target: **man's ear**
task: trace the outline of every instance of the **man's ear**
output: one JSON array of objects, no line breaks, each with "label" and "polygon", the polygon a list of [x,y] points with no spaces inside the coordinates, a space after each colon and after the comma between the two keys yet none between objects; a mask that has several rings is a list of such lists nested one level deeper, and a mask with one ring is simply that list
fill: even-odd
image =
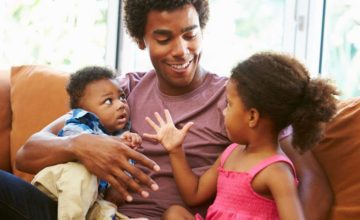
[{"label": "man's ear", "polygon": [[259,111],[257,109],[253,108],[252,107],[249,111],[249,127],[252,128],[256,127],[259,121],[260,115]]},{"label": "man's ear", "polygon": [[144,50],[146,47],[145,43],[143,39],[139,40],[141,39],[137,39],[136,42],[139,48],[139,49]]}]

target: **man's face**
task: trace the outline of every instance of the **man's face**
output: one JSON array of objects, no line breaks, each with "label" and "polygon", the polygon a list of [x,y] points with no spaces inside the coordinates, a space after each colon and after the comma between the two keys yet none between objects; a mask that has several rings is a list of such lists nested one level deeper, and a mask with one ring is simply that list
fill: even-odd
[{"label": "man's face", "polygon": [[79,106],[84,109],[95,114],[99,119],[101,124],[106,128],[108,132],[113,133],[125,127],[129,119],[130,112],[129,111],[129,107],[126,101],[125,96],[123,92],[113,80],[107,79],[103,79],[89,83],[86,87],[83,95],[80,101]]},{"label": "man's face", "polygon": [[148,49],[152,63],[157,73],[159,86],[162,92],[169,94],[174,94],[174,90],[185,92],[196,88],[200,80],[198,68],[202,43],[202,34],[199,22],[198,14],[192,5],[187,5],[172,11],[150,11],[147,18],[147,23],[145,29],[144,46]]}]

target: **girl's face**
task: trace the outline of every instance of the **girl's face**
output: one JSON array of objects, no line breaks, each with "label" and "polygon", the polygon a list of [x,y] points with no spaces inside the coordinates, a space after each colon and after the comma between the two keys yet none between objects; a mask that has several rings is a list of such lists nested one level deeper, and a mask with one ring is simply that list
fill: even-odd
[{"label": "girl's face", "polygon": [[229,138],[232,142],[240,144],[247,144],[247,140],[248,140],[247,136],[249,128],[249,120],[250,114],[239,95],[238,96],[237,85],[233,80],[229,80],[226,86],[227,105],[223,112],[225,120],[225,125],[227,132]]},{"label": "girl's face", "polygon": [[108,132],[113,133],[125,127],[129,119],[130,112],[129,107],[125,99],[125,95],[114,80],[106,79],[96,81],[92,82],[87,85],[84,91],[84,94],[79,103],[80,107],[95,114],[99,119],[101,124],[106,128]]}]

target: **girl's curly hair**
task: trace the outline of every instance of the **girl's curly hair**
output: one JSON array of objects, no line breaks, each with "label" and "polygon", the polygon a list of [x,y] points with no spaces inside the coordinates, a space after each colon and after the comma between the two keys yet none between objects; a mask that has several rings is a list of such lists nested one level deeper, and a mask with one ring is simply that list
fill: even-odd
[{"label": "girl's curly hair", "polygon": [[308,71],[299,61],[292,57],[282,54],[266,52],[256,54],[252,56],[232,69],[231,79],[237,84],[238,93],[247,108],[255,108],[259,111],[261,115],[269,117],[273,122],[278,131],[292,124],[293,130],[293,146],[301,152],[308,150],[318,142],[322,136],[323,127],[321,122],[328,122],[336,112],[336,96],[338,93],[335,87],[327,80],[318,78],[314,79],[310,78]]}]

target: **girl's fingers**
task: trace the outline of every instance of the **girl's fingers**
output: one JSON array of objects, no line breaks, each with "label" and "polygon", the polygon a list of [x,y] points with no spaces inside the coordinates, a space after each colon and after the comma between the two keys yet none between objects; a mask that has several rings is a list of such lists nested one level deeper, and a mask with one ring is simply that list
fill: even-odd
[{"label": "girl's fingers", "polygon": [[147,138],[158,141],[157,135],[145,133],[142,135],[146,138]]},{"label": "girl's fingers", "polygon": [[170,113],[168,109],[166,109],[164,110],[166,122],[168,123],[172,123],[173,125],[173,121]]},{"label": "girl's fingers", "polygon": [[192,127],[194,123],[193,122],[189,122],[187,123],[183,126],[182,131],[187,133],[191,127]]},{"label": "girl's fingers", "polygon": [[156,124],[148,117],[146,117],[145,120],[157,133],[160,128],[157,124]]},{"label": "girl's fingers", "polygon": [[158,112],[155,112],[154,115],[158,121],[160,125],[161,126],[165,124],[165,122],[162,118]]}]

